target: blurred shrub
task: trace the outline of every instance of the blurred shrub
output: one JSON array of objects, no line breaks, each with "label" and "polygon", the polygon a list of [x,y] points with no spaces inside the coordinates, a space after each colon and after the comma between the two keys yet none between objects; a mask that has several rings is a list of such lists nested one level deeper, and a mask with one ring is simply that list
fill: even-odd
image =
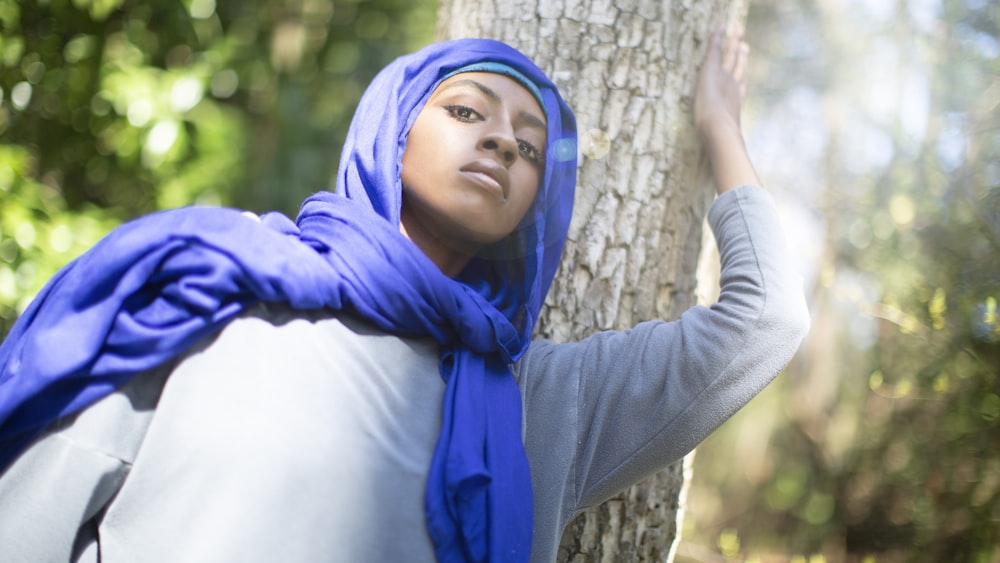
[{"label": "blurred shrub", "polygon": [[277,209],[293,215],[307,194],[332,187],[342,140],[358,97],[375,73],[394,57],[425,44],[432,36],[435,4],[427,0],[153,0],[0,0],[0,275],[0,335],[53,272],[119,222],[154,209],[194,204],[231,205],[262,211]]},{"label": "blurred shrub", "polygon": [[842,4],[757,0],[751,3],[750,34],[758,58],[754,60],[762,142],[777,138],[772,162],[763,165],[765,179],[771,170],[794,191],[820,192],[811,202],[825,234],[812,301],[814,323],[811,336],[785,374],[697,456],[688,536],[707,546],[738,536],[738,557],[785,560],[793,556],[831,560],[1000,562],[1000,245],[1000,79],[1000,11],[993,3],[947,1]]}]

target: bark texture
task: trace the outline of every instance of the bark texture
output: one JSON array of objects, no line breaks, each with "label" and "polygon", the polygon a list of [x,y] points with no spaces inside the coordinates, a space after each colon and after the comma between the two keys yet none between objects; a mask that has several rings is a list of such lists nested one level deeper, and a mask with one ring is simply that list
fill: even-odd
[{"label": "bark texture", "polygon": [[[672,319],[696,303],[697,269],[702,240],[703,219],[713,194],[692,121],[694,87],[707,40],[715,26],[744,21],[747,0],[500,0],[439,0],[438,36],[443,39],[478,36],[502,40],[522,50],[550,75],[576,113],[580,135],[580,165],[575,209],[562,266],[549,293],[537,334],[558,341],[578,340],[600,329],[623,329],[652,318]],[[678,462],[598,507],[585,511],[566,530],[560,548],[559,561],[662,561],[672,559],[678,533],[687,464]]]}]

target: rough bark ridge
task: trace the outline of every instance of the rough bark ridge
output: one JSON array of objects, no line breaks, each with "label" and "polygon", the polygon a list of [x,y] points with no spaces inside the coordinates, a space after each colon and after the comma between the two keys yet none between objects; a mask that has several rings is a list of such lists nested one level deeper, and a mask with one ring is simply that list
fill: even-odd
[{"label": "rough bark ridge", "polygon": [[[517,47],[535,60],[554,80],[578,117],[581,160],[575,209],[562,265],[546,301],[538,331],[540,336],[562,341],[577,340],[601,329],[622,329],[652,318],[673,319],[696,302],[696,276],[704,215],[713,196],[691,120],[693,88],[708,36],[716,25],[744,20],[747,0],[592,0],[440,0],[437,35],[442,39],[475,36],[496,38]],[[681,511],[685,479],[683,464],[677,463],[605,503],[582,514],[566,529],[560,549],[560,561],[660,561],[672,559]]]}]

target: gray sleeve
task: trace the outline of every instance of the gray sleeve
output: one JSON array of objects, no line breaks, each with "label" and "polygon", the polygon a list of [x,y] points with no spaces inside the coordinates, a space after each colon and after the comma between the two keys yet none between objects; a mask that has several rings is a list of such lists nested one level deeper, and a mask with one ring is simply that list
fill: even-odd
[{"label": "gray sleeve", "polygon": [[39,562],[72,561],[78,563],[100,561],[97,525],[101,513],[116,494],[127,476],[150,421],[164,382],[174,362],[170,362],[133,378],[119,389],[82,410],[57,421],[25,451],[0,476],[0,560],[7,562]]},{"label": "gray sleeve", "polygon": [[809,320],[800,279],[790,263],[784,237],[771,196],[759,187],[745,186],[719,196],[709,212],[709,222],[717,238],[721,258],[720,297],[712,307],[693,307],[674,322],[650,321],[623,332],[601,332],[579,343],[555,344],[545,341],[536,342],[516,369],[525,397],[526,447],[537,475],[536,486],[561,490],[564,510],[576,510],[599,502],[686,454],[762,389],[785,367],[809,328]]}]

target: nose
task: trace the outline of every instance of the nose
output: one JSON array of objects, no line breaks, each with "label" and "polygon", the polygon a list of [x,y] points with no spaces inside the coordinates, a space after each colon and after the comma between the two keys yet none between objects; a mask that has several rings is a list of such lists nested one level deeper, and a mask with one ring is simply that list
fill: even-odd
[{"label": "nose", "polygon": [[518,143],[512,125],[505,120],[498,120],[499,122],[493,127],[489,129],[480,141],[480,148],[485,151],[494,152],[498,155],[505,166],[511,166],[516,160],[519,154]]}]

